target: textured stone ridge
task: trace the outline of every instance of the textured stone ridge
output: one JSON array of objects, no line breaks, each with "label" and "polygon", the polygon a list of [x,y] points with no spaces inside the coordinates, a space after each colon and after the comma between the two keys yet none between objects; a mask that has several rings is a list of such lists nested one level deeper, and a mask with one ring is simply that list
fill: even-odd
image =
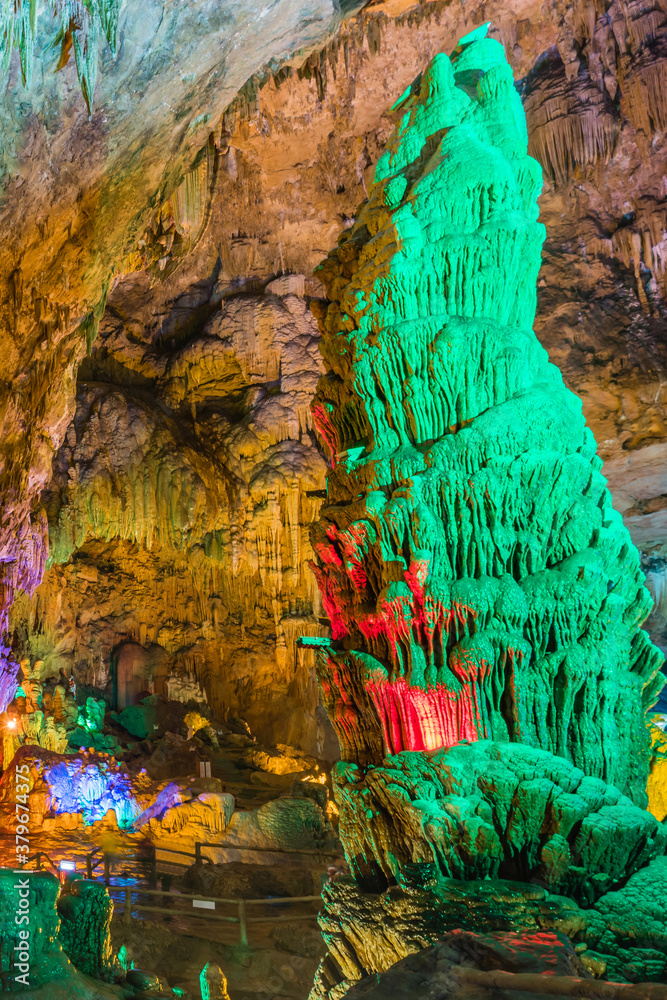
[{"label": "textured stone ridge", "polygon": [[[349,991],[348,1000],[382,1000],[390,996],[395,1000],[425,995],[445,1000],[451,996],[458,997],[470,990],[462,969],[505,970],[515,974],[530,973],[573,976],[577,978],[589,978],[585,965],[575,953],[569,941],[561,935],[553,932],[474,934],[468,931],[455,930],[446,934],[433,946],[412,957],[405,958],[381,977],[370,976]],[[491,987],[477,981],[474,996],[482,997],[496,993]],[[458,966],[463,979],[453,977],[452,966]]]},{"label": "textured stone ridge", "polygon": [[[664,893],[667,887],[667,858],[657,858],[615,890],[607,892],[590,908],[562,895],[553,894],[539,884],[496,879],[464,881],[439,877],[433,865],[419,864],[404,867],[398,884],[380,894],[365,892],[348,876],[328,883],[323,893],[325,907],[319,918],[328,951],[318,970],[310,1000],[338,1000],[354,982],[368,974],[380,974],[406,957],[425,948],[451,932],[496,933],[518,932],[522,937],[555,933],[571,940],[587,969],[595,976],[623,982],[664,981],[667,974],[667,923],[664,917]],[[516,972],[509,961],[501,967]]]},{"label": "textured stone ridge", "polygon": [[385,760],[382,767],[369,769],[365,776],[358,764],[338,764],[335,776],[340,814],[340,833],[352,871],[363,874],[370,868],[391,880],[400,878],[400,870],[410,863],[433,862],[441,877],[459,879],[510,879],[543,884],[586,905],[603,895],[608,889],[666,851],[667,831],[650,813],[635,806],[613,786],[586,775],[563,758],[529,747],[480,741],[425,754],[407,751]]},{"label": "textured stone ridge", "polygon": [[[220,718],[242,716],[261,740],[295,742],[316,753],[321,729],[312,653],[296,649],[295,636],[318,632],[321,607],[316,582],[308,567],[310,526],[317,516],[326,467],[315,444],[310,405],[322,368],[316,323],[304,298],[304,279],[292,279],[225,300],[216,284],[204,283],[190,297],[207,321],[181,334],[178,349],[169,349],[175,321],[166,310],[154,318],[154,298],[146,314],[140,310],[147,284],[138,278],[129,320],[111,293],[94,354],[81,375],[75,418],[56,457],[50,489],[41,496],[49,514],[49,567],[29,610],[16,604],[11,623],[25,622],[26,656],[44,658],[47,671],[72,673],[77,684],[103,688],[111,682],[112,657],[146,690],[145,662],[159,694],[194,677]],[[285,700],[296,709],[286,715]]]},{"label": "textured stone ridge", "polygon": [[544,229],[536,220],[541,169],[528,154],[524,115],[502,47],[479,29],[460,42],[452,57],[438,55],[395,106],[401,118],[376,169],[368,200],[318,272],[331,302],[322,317],[323,353],[329,372],[320,382],[314,405],[315,422],[331,456],[327,503],[315,534],[316,572],[335,640],[321,668],[321,680],[346,760],[366,765],[403,750],[430,750],[466,739],[523,742],[567,758],[589,776],[602,778],[643,804],[648,756],[644,714],[656,697],[661,656],[640,627],[651,607],[636,551],[611,502],[579,400],[566,387],[531,330]]}]

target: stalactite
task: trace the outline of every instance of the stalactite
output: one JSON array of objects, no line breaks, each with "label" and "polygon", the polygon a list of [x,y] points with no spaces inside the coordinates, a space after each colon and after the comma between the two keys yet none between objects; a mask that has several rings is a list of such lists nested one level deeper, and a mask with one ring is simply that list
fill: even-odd
[{"label": "stalactite", "polygon": [[[89,114],[91,114],[97,73],[98,53],[101,29],[112,51],[116,50],[118,19],[122,0],[46,0],[48,13],[59,20],[62,32],[56,41],[62,41],[67,34],[72,38],[78,77]],[[36,26],[39,9],[39,0],[0,0],[0,55],[3,59],[6,73],[13,49],[18,49],[23,82],[26,87],[31,86]]]},{"label": "stalactite", "polygon": [[667,126],[667,40],[664,35],[657,39],[650,39],[639,50],[635,56],[621,60],[619,76],[619,82],[622,94],[622,109],[634,127],[644,140],[644,151],[647,156],[650,148],[650,139],[655,131],[664,131]]},{"label": "stalactite", "polygon": [[[310,438],[313,422],[309,404],[321,370],[316,325],[304,299],[304,277],[286,276],[282,285],[273,282],[265,294],[232,298],[217,308],[204,328],[158,364],[154,393],[161,403],[154,407],[142,392],[100,383],[80,384],[77,417],[57,458],[53,487],[46,499],[51,529],[50,570],[31,611],[29,602],[18,607],[16,622],[28,619],[27,650],[45,649],[50,656],[74,618],[86,621],[99,610],[96,627],[74,630],[73,663],[90,663],[85,683],[93,683],[93,665],[104,683],[99,658],[108,670],[111,648],[122,639],[156,643],[165,649],[176,672],[192,671],[220,709],[227,651],[242,648],[247,661],[263,657],[280,664],[280,684],[301,689],[306,681],[294,674],[305,654],[296,650],[297,633],[322,630],[315,616],[322,611],[315,580],[303,560],[311,555],[308,532],[321,503],[316,494],[323,483],[323,465]],[[129,604],[110,613],[119,584],[131,572],[132,610]],[[90,594],[80,590],[83,578],[99,596],[92,612]],[[304,710],[314,714],[313,691],[304,689]],[[222,416],[235,396],[239,403],[230,420]],[[260,700],[266,677],[246,697]],[[245,658],[231,672],[243,674]],[[197,424],[189,419],[194,404]]]},{"label": "stalactite", "polygon": [[598,162],[606,163],[612,155],[617,138],[619,126],[617,113],[607,94],[596,87],[590,79],[577,77],[568,81],[562,61],[558,60],[541,62],[527,82],[524,93],[524,104],[529,124],[529,153],[538,160],[547,174],[561,188],[579,171],[584,172]]}]

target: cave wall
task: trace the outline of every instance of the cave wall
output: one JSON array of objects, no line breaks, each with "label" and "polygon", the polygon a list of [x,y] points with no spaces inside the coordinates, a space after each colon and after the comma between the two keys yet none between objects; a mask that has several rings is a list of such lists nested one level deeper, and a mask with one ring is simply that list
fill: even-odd
[{"label": "cave wall", "polygon": [[[613,1],[606,9],[593,3],[419,4],[396,0],[367,6],[338,27],[333,8],[315,5],[313,23],[299,20],[292,4],[254,31],[254,5],[239,13],[237,46],[230,52],[228,26],[208,24],[209,5],[199,12],[201,23],[220,32],[223,60],[214,56],[216,32],[206,38],[172,11],[170,28],[138,27],[130,7],[121,15],[119,55],[102,52],[93,116],[89,121],[72,64],[51,79],[41,70],[26,97],[14,65],[5,104],[18,147],[4,174],[3,300],[7,315],[3,442],[5,608],[17,589],[37,586],[45,566],[48,517],[51,563],[32,600],[22,594],[11,618],[16,651],[76,670],[83,683],[105,686],[117,644],[131,640],[164,648],[172,673],[199,678],[217,709],[246,717],[268,737],[318,744],[317,697],[310,654],[294,647],[297,634],[322,632],[326,625],[310,570],[308,530],[319,509],[325,466],[313,438],[307,402],[320,372],[316,326],[308,308],[325,294],[311,272],[353,218],[395,121],[387,108],[434,54],[486,19],[505,48],[527,111],[530,148],[546,173],[539,213],[547,231],[538,288],[537,335],[585,407],[616,505],[642,553],[654,594],[663,594],[667,506],[664,354],[665,228],[665,10],[659,4]],[[649,624],[654,641],[664,644],[665,617],[660,605]],[[286,734],[283,701],[306,711]],[[135,102],[111,99],[135,73]],[[141,49],[155,54],[150,74],[136,78]],[[39,179],[48,157],[53,172]]]},{"label": "cave wall", "polygon": [[[307,532],[320,504],[317,495],[324,482],[324,462],[313,444],[310,402],[321,367],[314,321],[302,294],[279,294],[279,282],[265,292],[207,305],[212,317],[177,350],[166,319],[155,322],[153,297],[142,314],[138,305],[127,317],[111,296],[97,349],[81,367],[76,417],[56,458],[52,483],[44,497],[51,524],[50,567],[26,617],[25,643],[51,669],[73,670],[80,683],[105,688],[117,644],[130,638],[165,650],[169,661],[160,666],[166,676],[196,679],[219,714],[243,715],[255,732],[315,746],[317,694],[308,653],[296,650],[295,637],[319,631],[316,585],[305,561],[310,551]],[[133,368],[121,368],[117,355],[135,346]],[[285,718],[284,701],[300,704],[304,717]],[[217,292],[208,284],[204,290],[215,300]]]}]

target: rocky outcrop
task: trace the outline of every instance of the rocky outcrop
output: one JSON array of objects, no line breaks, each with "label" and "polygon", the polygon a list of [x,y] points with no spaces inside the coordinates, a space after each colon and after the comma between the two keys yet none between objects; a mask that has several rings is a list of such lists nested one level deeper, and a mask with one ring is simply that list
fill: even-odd
[{"label": "rocky outcrop", "polygon": [[552,893],[538,884],[492,879],[465,881],[439,878],[433,866],[421,864],[404,866],[398,884],[379,894],[365,890],[348,877],[329,882],[322,893],[326,905],[319,919],[329,952],[320,965],[310,1000],[341,997],[357,981],[370,973],[374,978],[408,956],[419,952],[452,932],[503,936],[508,932],[517,933],[524,940],[554,934],[570,940],[589,974],[623,982],[663,981],[667,971],[666,957],[667,929],[659,901],[667,873],[667,860],[662,856],[639,871],[618,888],[601,896],[593,907],[576,904],[572,899]]},{"label": "rocky outcrop", "polygon": [[[312,411],[333,466],[327,477],[327,502],[314,535],[315,567],[334,641],[319,673],[345,760],[379,765],[386,751],[425,750],[481,738],[522,742],[567,757],[585,772],[617,785],[644,804],[649,737],[642,720],[661,687],[653,681],[663,659],[639,627],[651,608],[635,550],[604,485],[594,443],[575,399],[531,332],[542,231],[535,220],[540,168],[527,154],[523,115],[500,44],[473,33],[448,57],[438,56],[396,105],[402,116],[376,169],[369,198],[318,272],[331,300],[323,317],[322,351],[330,371],[320,383]],[[480,79],[474,92],[466,81]]]},{"label": "rocky outcrop", "polygon": [[[243,715],[261,737],[301,742],[318,753],[317,695],[312,678],[312,654],[297,651],[295,640],[299,634],[319,631],[320,597],[306,562],[309,553],[308,532],[319,507],[325,465],[314,444],[310,403],[321,368],[316,323],[303,297],[303,283],[296,283],[270,284],[264,293],[222,300],[218,284],[203,304],[209,322],[177,352],[168,347],[173,338],[160,328],[112,314],[102,326],[98,351],[87,367],[92,378],[81,383],[76,416],[57,458],[53,482],[45,499],[51,521],[50,567],[35,603],[41,647],[51,638],[45,670],[73,672],[79,684],[106,687],[115,653],[116,688],[121,680],[120,638],[137,637],[134,695],[160,683],[160,694],[193,678],[221,717]],[[276,691],[300,705],[304,715],[287,724]]]},{"label": "rocky outcrop", "polygon": [[[515,976],[568,976],[578,979],[590,977],[582,961],[564,936],[550,932],[533,934],[500,933],[478,934],[462,931],[455,931],[446,935],[432,947],[423,950],[413,957],[404,959],[379,978],[369,977],[348,991],[349,1000],[376,1000],[389,995],[399,1000],[426,992],[438,1000],[457,995],[474,985],[476,995],[491,995],[495,987],[491,975],[475,977],[471,969],[490,974],[494,970],[503,970]],[[540,986],[538,978],[532,989],[539,994]],[[526,988],[525,980],[521,985]]]},{"label": "rocky outcrop", "polygon": [[[101,21],[80,4],[58,4],[54,21],[54,3],[7,9],[0,28],[0,50],[8,56],[9,74],[0,123],[2,158],[0,169],[2,231],[0,300],[3,310],[0,423],[2,446],[2,506],[0,628],[4,631],[7,613],[17,589],[32,591],[41,578],[46,552],[46,522],[37,503],[40,490],[49,483],[52,459],[74,414],[77,367],[95,337],[114,274],[136,268],[138,244],[158,205],[171,198],[183,234],[198,228],[196,183],[184,181],[227,107],[247,78],[264,63],[323,42],[340,21],[339,8],[329,0],[316,0],[304,12],[288,2],[273,5],[257,31],[258,5],[248,1],[222,13],[216,1],[197,2],[167,9],[155,1],[146,5],[103,3]],[[182,210],[176,196],[182,181],[185,186]],[[8,661],[2,671],[9,677],[13,667]],[[102,42],[103,31],[113,44]]]},{"label": "rocky outcrop", "polygon": [[112,951],[110,928],[113,911],[113,903],[105,886],[99,882],[75,876],[67,879],[61,889],[57,902],[58,913],[61,919],[59,939],[65,953],[80,971],[96,979],[111,982],[121,973],[121,968]]},{"label": "rocky outcrop", "polygon": [[[3,991],[14,996],[44,1000],[48,998],[82,1000],[112,1000],[118,996],[118,987],[106,987],[100,978],[110,980],[113,974],[121,971],[112,956],[109,926],[113,905],[104,886],[79,879],[70,883],[64,892],[57,878],[52,873],[25,871],[20,875],[20,885],[16,873],[5,868],[0,874],[0,899],[2,903],[0,933],[3,955],[0,977]],[[29,947],[25,946],[26,938],[21,934],[26,922],[14,918],[22,913],[29,913]],[[86,973],[81,971],[73,964],[79,962]],[[86,972],[92,972],[96,979],[90,979]]]},{"label": "rocky outcrop", "polygon": [[442,876],[465,880],[495,878],[542,882],[553,891],[590,903],[610,887],[667,850],[667,833],[652,815],[599,779],[588,777],[568,762],[549,753],[513,743],[501,744],[482,741],[423,754],[408,752],[384,759],[381,767],[364,770],[353,764],[338,764],[334,773],[340,813],[340,834],[351,869],[365,876],[370,870],[391,882],[405,864],[433,862]]}]

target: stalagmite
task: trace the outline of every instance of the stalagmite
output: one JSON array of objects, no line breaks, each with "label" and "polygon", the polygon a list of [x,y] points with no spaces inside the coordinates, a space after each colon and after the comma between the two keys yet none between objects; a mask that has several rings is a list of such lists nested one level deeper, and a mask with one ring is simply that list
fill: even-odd
[{"label": "stalagmite", "polygon": [[[515,879],[519,896],[528,900],[535,878],[587,906],[630,872],[660,862],[666,846],[662,829],[645,809],[650,737],[643,721],[659,690],[662,656],[640,627],[652,607],[637,553],[611,501],[580,402],[566,387],[532,332],[543,229],[536,219],[542,172],[528,153],[525,118],[502,47],[482,28],[462,39],[451,58],[438,54],[392,109],[400,117],[356,220],[318,270],[330,302],[321,314],[322,352],[329,369],[312,404],[315,421],[330,458],[326,503],[314,532],[315,570],[332,631],[332,643],[319,652],[320,681],[344,757],[333,774],[346,856],[361,892],[408,884],[413,869],[438,898],[414,912],[417,929],[448,918],[442,880]],[[340,916],[343,938],[382,935],[384,925],[364,926],[365,911],[338,910],[335,884],[327,896],[326,936]],[[325,964],[315,997],[334,985]]]},{"label": "stalagmite", "polygon": [[[640,627],[651,606],[635,550],[611,501],[578,400],[567,390],[531,331],[543,228],[536,221],[540,171],[527,154],[523,113],[500,45],[491,39],[470,37],[450,60],[438,56],[400,105],[403,117],[378,167],[368,202],[319,271],[331,301],[325,318],[322,351],[331,371],[320,383],[314,409],[325,444],[332,443],[328,498],[315,539],[316,571],[335,640],[322,675],[347,760],[378,764],[384,751],[427,749],[479,738],[517,740],[558,754],[642,800],[648,749],[642,718],[658,692],[653,680],[662,659]],[[334,701],[338,690],[354,693],[344,711]]]}]

